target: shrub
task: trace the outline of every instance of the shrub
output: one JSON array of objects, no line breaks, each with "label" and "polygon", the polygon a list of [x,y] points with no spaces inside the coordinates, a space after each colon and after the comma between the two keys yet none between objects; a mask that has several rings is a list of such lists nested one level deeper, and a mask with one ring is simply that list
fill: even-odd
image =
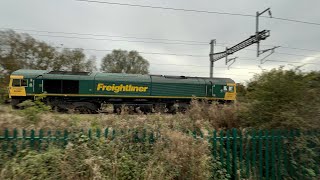
[{"label": "shrub", "polygon": [[45,152],[41,153],[33,151],[22,151],[16,156],[11,160],[6,162],[1,170],[0,179],[58,179],[62,179],[60,172],[60,168],[59,167],[62,159],[62,149],[52,148]]},{"label": "shrub", "polygon": [[237,114],[241,111],[240,107],[241,107],[239,103],[231,104],[221,104],[215,103],[209,104],[209,103],[205,101],[201,101],[193,100],[191,103],[190,109],[188,110],[187,115],[189,118],[185,123],[190,125],[193,126],[188,128],[198,130],[204,128],[212,130],[213,129],[219,129],[224,128],[228,129],[235,128],[239,128],[240,124],[240,120]]},{"label": "shrub", "polygon": [[319,118],[320,112],[320,82],[320,74],[315,72],[307,73],[303,73],[297,70],[284,70],[281,67],[255,76],[255,77],[248,85],[246,96],[250,102],[247,105],[247,110],[241,114],[245,126],[255,127],[269,129],[276,128],[299,129],[320,128]]},{"label": "shrub", "polygon": [[50,107],[44,104],[41,100],[41,98],[39,98],[34,101],[28,100],[27,100],[17,105],[22,109],[19,113],[28,120],[32,122],[36,123],[40,120],[39,115],[40,113],[47,112],[50,110]]},{"label": "shrub", "polygon": [[210,153],[207,142],[202,140],[195,140],[194,138],[181,133],[179,132],[169,131],[167,132],[163,132],[164,136],[161,141],[158,141],[155,145],[154,155],[150,161],[148,166],[146,170],[145,179],[209,179],[211,176],[211,171],[210,164],[211,158]]}]

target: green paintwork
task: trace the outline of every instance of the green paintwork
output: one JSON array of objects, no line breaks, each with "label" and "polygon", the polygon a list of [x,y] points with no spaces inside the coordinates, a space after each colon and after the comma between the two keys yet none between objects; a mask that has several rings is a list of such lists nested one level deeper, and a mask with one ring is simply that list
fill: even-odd
[{"label": "green paintwork", "polygon": [[93,94],[94,92],[94,78],[96,74],[97,73],[92,73],[89,75],[70,75],[52,74],[44,74],[43,76],[43,80],[79,80],[79,94]]},{"label": "green paintwork", "polygon": [[205,84],[203,80],[203,79],[196,78],[192,78],[188,79],[162,76],[151,76],[152,80],[152,95],[155,96],[186,96],[190,97],[195,96],[201,97],[206,96],[205,89]]},{"label": "green paintwork", "polygon": [[212,95],[213,97],[222,98],[224,97],[225,93],[223,89],[223,87],[226,85],[222,85],[217,84],[213,85],[212,90],[213,88],[213,93]]}]

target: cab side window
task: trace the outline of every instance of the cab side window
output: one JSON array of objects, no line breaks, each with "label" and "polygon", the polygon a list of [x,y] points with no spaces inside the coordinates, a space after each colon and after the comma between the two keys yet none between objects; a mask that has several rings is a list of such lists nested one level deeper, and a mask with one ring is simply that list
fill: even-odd
[{"label": "cab side window", "polygon": [[229,92],[234,92],[234,87],[233,86],[229,86]]},{"label": "cab side window", "polygon": [[223,86],[223,91],[227,92],[228,91],[228,87],[227,86]]},{"label": "cab side window", "polygon": [[28,81],[25,79],[13,79],[12,84],[13,87],[24,87],[28,86]]},{"label": "cab side window", "polygon": [[12,84],[13,87],[20,87],[20,79],[13,79]]},{"label": "cab side window", "polygon": [[21,86],[28,86],[28,84],[27,80],[23,79],[21,79]]}]

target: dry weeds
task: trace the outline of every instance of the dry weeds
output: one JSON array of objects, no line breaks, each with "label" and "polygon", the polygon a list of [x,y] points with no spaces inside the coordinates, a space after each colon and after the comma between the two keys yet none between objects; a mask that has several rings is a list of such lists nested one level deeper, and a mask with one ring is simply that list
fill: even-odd
[{"label": "dry weeds", "polygon": [[121,113],[120,115],[114,114],[65,114],[53,112],[46,112],[40,113],[37,118],[40,120],[35,121],[31,121],[23,115],[20,110],[14,110],[7,106],[0,106],[0,127],[4,128],[13,129],[15,128],[28,130],[33,129],[37,130],[41,129],[45,130],[52,129],[56,130],[59,129],[66,129],[70,130],[77,129],[82,129],[97,128],[102,129],[110,127],[121,129],[134,129],[145,128],[151,130],[167,129],[183,131],[190,130],[205,130],[237,128],[240,126],[240,121],[238,117],[239,105],[221,105],[215,104],[209,105],[204,102],[193,101],[188,111],[182,115],[181,113],[175,114],[162,114],[158,113],[148,114],[135,114]]}]

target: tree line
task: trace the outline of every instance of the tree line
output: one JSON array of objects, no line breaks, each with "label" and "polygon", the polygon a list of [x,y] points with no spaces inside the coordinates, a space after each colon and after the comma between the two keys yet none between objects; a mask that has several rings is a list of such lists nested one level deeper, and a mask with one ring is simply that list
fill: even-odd
[{"label": "tree line", "polygon": [[0,77],[6,83],[0,83],[6,85],[7,83],[9,74],[18,69],[34,69],[38,70],[71,71],[75,72],[84,71],[97,71],[99,70],[103,72],[117,73],[146,74],[149,72],[149,62],[136,51],[114,50],[110,53],[105,55],[101,60],[101,66],[99,69],[96,63],[98,59],[94,56],[88,56],[85,54],[83,49],[77,48],[75,49],[59,47],[54,46],[48,43],[34,38],[26,33],[18,33],[12,30],[7,30],[5,31],[0,31]]}]

